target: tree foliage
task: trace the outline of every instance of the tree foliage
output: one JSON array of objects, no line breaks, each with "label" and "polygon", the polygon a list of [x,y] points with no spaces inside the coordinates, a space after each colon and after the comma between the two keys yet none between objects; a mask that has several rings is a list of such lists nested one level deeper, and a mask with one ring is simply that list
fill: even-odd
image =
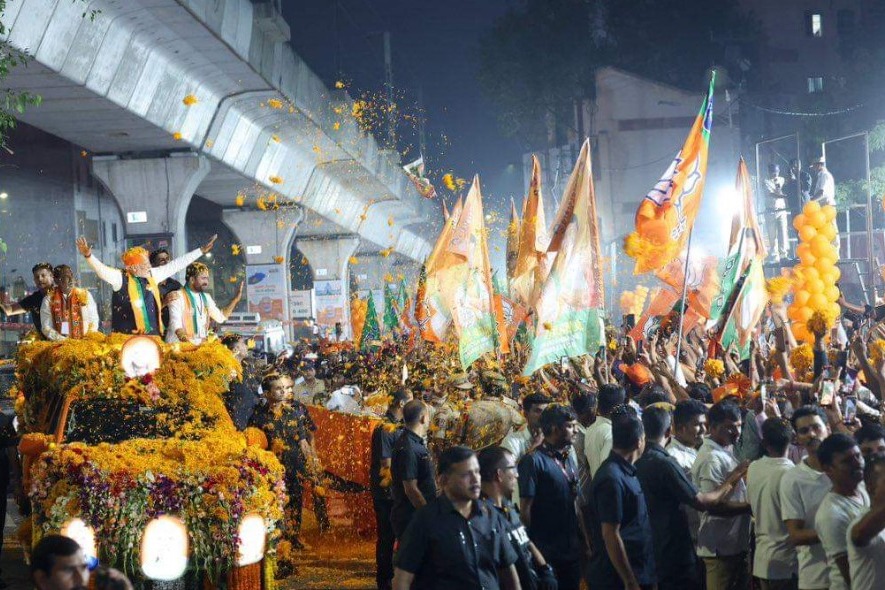
[{"label": "tree foliage", "polygon": [[757,28],[749,17],[741,13],[735,0],[533,0],[529,0],[524,8],[512,10],[503,16],[481,40],[479,50],[479,77],[485,93],[495,104],[502,131],[531,145],[540,142],[545,131],[545,119],[569,120],[575,101],[594,97],[595,73],[600,67],[613,66],[662,82],[685,88],[701,88],[707,71],[713,65],[734,65],[756,34]]}]

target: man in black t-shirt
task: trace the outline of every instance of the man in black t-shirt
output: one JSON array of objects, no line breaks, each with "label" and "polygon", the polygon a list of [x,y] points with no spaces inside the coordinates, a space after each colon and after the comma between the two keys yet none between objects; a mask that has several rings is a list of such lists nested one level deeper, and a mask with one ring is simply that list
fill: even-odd
[{"label": "man in black t-shirt", "polygon": [[508,539],[518,558],[515,565],[522,590],[558,590],[557,581],[552,567],[529,538],[528,533],[520,518],[519,509],[510,499],[516,490],[517,476],[517,468],[514,454],[502,446],[491,446],[482,450],[478,456],[482,481],[482,497],[491,503],[508,526]]},{"label": "man in black t-shirt", "polygon": [[390,489],[391,479],[391,462],[393,446],[402,433],[403,406],[412,400],[412,393],[406,389],[399,389],[394,392],[383,421],[376,426],[372,433],[370,463],[370,487],[376,519],[376,584],[379,589],[384,590],[391,588],[393,575],[393,554],[395,538],[390,519],[393,502]]},{"label": "man in black t-shirt", "polygon": [[423,590],[479,589],[519,588],[518,576],[514,565],[518,557],[508,541],[506,524],[487,501],[480,499],[481,487],[480,469],[475,453],[467,447],[455,446],[442,451],[439,458],[439,478],[443,493],[416,511],[402,537],[396,558],[396,567],[393,587],[397,590],[409,590],[414,587]]},{"label": "man in black t-shirt", "polygon": [[35,265],[32,270],[35,285],[37,289],[32,293],[23,298],[16,303],[0,305],[7,316],[29,313],[32,322],[37,332],[41,338],[45,338],[42,332],[41,325],[40,310],[43,300],[47,294],[54,287],[53,266],[47,262],[42,262]]},{"label": "man in black t-shirt", "polygon": [[426,445],[425,437],[429,426],[429,413],[426,404],[419,400],[412,400],[403,407],[404,430],[394,445],[391,460],[391,494],[393,502],[391,512],[391,522],[396,538],[401,539],[404,532],[416,510],[420,508],[436,497],[437,491],[433,463]]}]

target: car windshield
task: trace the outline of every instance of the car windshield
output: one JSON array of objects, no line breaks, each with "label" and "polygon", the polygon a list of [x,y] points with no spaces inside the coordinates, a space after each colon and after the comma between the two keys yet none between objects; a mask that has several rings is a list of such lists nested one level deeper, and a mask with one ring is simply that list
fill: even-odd
[{"label": "car windshield", "polygon": [[136,438],[158,439],[169,438],[184,425],[188,417],[188,408],[184,406],[147,406],[135,400],[115,399],[92,399],[72,404],[65,427],[64,442],[81,442],[92,445],[103,442],[110,443],[117,443]]}]

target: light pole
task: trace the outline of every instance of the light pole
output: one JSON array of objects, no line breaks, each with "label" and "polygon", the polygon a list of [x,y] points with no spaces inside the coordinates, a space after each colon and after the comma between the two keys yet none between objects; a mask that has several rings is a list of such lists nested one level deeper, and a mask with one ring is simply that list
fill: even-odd
[{"label": "light pole", "polygon": [[[875,260],[873,248],[873,221],[871,173],[869,141],[869,132],[865,131],[829,140],[827,140],[821,143],[821,153],[826,161],[826,145],[860,137],[863,138],[864,146],[866,181],[867,193],[866,216],[866,232],[867,236],[869,285],[870,290],[867,297],[869,304],[875,305],[876,287],[876,275]],[[849,234],[848,238],[850,241],[851,237]]]}]

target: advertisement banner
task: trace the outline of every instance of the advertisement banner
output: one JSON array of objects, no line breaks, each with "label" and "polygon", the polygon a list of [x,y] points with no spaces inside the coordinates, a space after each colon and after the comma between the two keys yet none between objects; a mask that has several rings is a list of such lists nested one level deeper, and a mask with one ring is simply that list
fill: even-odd
[{"label": "advertisement banner", "polygon": [[262,320],[269,319],[285,320],[286,291],[287,293],[285,266],[274,264],[263,264],[261,265],[248,265],[246,273],[247,277],[247,292],[248,308],[250,312],[258,312]]},{"label": "advertisement banner", "polygon": [[290,292],[290,311],[292,320],[305,319],[311,318],[313,310],[312,305],[312,290],[296,290]]},{"label": "advertisement banner", "polygon": [[345,310],[346,303],[342,280],[328,280],[314,281],[314,305],[316,324],[324,328],[334,329],[335,324],[341,322],[345,331],[349,331],[348,327],[344,325],[346,315]]}]

